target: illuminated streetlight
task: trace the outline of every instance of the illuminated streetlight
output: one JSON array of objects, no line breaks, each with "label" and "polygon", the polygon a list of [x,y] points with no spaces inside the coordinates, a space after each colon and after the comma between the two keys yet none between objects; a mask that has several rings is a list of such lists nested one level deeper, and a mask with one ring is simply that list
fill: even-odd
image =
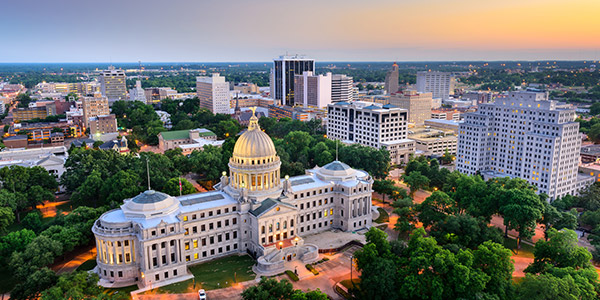
[{"label": "illuminated streetlight", "polygon": [[279,242],[280,250],[283,248],[283,242]]}]

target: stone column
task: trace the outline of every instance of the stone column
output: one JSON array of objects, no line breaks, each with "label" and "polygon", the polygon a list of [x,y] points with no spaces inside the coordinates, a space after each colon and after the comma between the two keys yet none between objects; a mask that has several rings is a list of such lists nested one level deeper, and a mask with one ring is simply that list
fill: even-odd
[{"label": "stone column", "polygon": [[147,255],[146,256],[146,260],[147,268],[145,269],[149,270],[153,268],[152,262],[151,251],[151,245],[147,245],[146,248]]},{"label": "stone column", "polygon": [[126,258],[125,255],[125,248],[124,241],[121,241],[121,255],[122,259],[121,263],[123,264],[127,264]]},{"label": "stone column", "polygon": [[112,241],[113,247],[112,246],[113,250],[113,261],[116,266],[118,264],[118,260],[117,249],[116,242],[114,241]]},{"label": "stone column", "polygon": [[171,253],[170,249],[171,245],[170,247],[170,241],[167,241],[166,244],[166,264],[169,265],[171,264],[171,258],[170,251]]},{"label": "stone column", "polygon": [[160,243],[156,243],[157,247],[157,260],[158,268],[162,267],[162,259],[161,261],[162,255],[162,250]]}]

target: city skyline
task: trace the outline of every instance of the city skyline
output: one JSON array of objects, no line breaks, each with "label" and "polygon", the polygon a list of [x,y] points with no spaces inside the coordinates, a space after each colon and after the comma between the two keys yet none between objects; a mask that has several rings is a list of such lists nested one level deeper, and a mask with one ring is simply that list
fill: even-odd
[{"label": "city skyline", "polygon": [[[395,61],[532,60],[600,60],[600,19],[594,17],[594,13],[600,9],[600,1],[582,0],[567,2],[556,0],[547,1],[535,0],[526,2],[512,0],[494,3],[469,0],[446,2],[437,0],[419,1],[401,1],[379,0],[366,3],[362,1],[329,1],[325,3],[310,0],[300,5],[287,4],[274,1],[248,2],[241,1],[189,3],[184,1],[165,3],[158,1],[129,1],[122,3],[112,0],[96,3],[66,0],[41,2],[10,2],[3,6],[5,16],[0,23],[5,30],[3,39],[13,45],[0,50],[1,62],[127,62],[140,60],[148,62],[183,61],[221,62],[266,62],[284,53],[305,54],[319,61]],[[294,26],[281,26],[291,19],[298,18]]]}]

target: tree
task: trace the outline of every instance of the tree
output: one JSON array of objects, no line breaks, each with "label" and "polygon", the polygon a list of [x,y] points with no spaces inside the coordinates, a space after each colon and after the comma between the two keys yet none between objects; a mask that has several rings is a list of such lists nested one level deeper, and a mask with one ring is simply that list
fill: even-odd
[{"label": "tree", "polygon": [[99,202],[100,192],[104,183],[100,172],[94,169],[92,172],[78,188],[72,197],[72,202],[82,205],[91,205],[94,207],[98,207],[99,204],[104,204]]},{"label": "tree", "polygon": [[38,211],[34,211],[29,213],[28,213],[22,221],[22,225],[26,228],[38,233],[42,230],[43,226],[42,219],[42,215]]},{"label": "tree", "polygon": [[0,233],[4,233],[7,227],[13,223],[15,219],[15,215],[10,207],[0,207]]},{"label": "tree", "polygon": [[406,237],[406,235],[410,234],[416,227],[415,226],[418,222],[417,218],[417,214],[412,198],[405,197],[395,201],[392,205],[395,208],[393,212],[394,214],[398,215],[398,218],[394,228],[397,231],[402,235]]},{"label": "tree", "polygon": [[580,299],[580,292],[573,278],[569,277],[565,278],[558,278],[549,274],[535,275],[527,274],[524,280],[516,288],[516,299],[521,300],[545,300],[549,299],[572,300],[576,300]]},{"label": "tree", "polygon": [[[447,217],[449,215],[456,213],[456,204],[454,200],[450,198],[447,194],[441,191],[435,191],[427,198],[421,204],[417,205],[418,216],[419,220],[423,225],[425,227],[429,227],[435,223],[444,221]],[[414,172],[418,174],[418,171]]]},{"label": "tree", "polygon": [[98,296],[104,291],[97,284],[99,278],[96,273],[89,273],[85,271],[76,271],[71,273],[66,273],[60,276],[54,286],[41,292],[41,299],[44,300],[78,299],[89,299],[89,298]]},{"label": "tree", "polygon": [[196,193],[197,191],[193,185],[188,181],[184,178],[172,178],[167,182],[163,188],[163,192],[172,196],[179,196],[180,194],[180,184],[179,184],[181,181],[181,195],[185,195],[189,194]]},{"label": "tree", "polygon": [[474,262],[474,267],[481,270],[491,278],[487,283],[485,291],[491,294],[497,295],[499,299],[511,299],[513,291],[512,276],[514,269],[514,262],[511,258],[512,252],[500,244],[491,241],[487,241],[480,244],[474,252],[473,250]]},{"label": "tree", "polygon": [[592,126],[587,134],[589,139],[595,143],[600,143],[600,123],[599,123],[592,125]]},{"label": "tree", "polygon": [[594,102],[590,107],[590,114],[594,116],[599,115],[600,113],[600,102]]},{"label": "tree", "polygon": [[323,300],[327,299],[327,295],[318,290],[309,291],[305,293],[300,290],[294,290],[292,284],[288,281],[284,279],[278,282],[276,279],[267,278],[263,277],[258,285],[249,287],[242,292],[242,299],[247,300],[281,300],[285,299],[296,300]]},{"label": "tree", "polygon": [[132,172],[128,172],[123,170],[121,170],[109,178],[104,182],[100,191],[100,199],[104,199],[105,203],[109,203],[113,202],[120,203],[125,199],[138,195],[143,189],[139,184],[141,180],[138,175]]},{"label": "tree", "polygon": [[385,196],[388,195],[392,195],[395,190],[396,190],[395,183],[393,180],[383,179],[381,180],[374,180],[372,187],[375,192],[380,194],[383,198],[382,200],[384,204],[385,202]]},{"label": "tree", "polygon": [[34,232],[30,230],[26,229],[22,229],[22,230],[11,232],[4,236],[0,237],[0,262],[6,264],[14,252],[21,252],[25,250],[27,246],[36,236]]},{"label": "tree", "polygon": [[501,208],[500,206],[500,212],[504,218],[504,223],[507,229],[515,229],[519,234],[517,241],[518,249],[520,245],[522,238],[530,238],[533,236],[535,228],[537,224],[536,221],[541,219],[544,208],[544,205],[540,199],[540,198],[532,189],[511,189],[506,192],[507,200]]},{"label": "tree", "polygon": [[423,188],[427,187],[430,181],[427,177],[423,175],[419,171],[415,171],[413,172],[412,172],[408,175],[404,175],[403,177],[403,181],[409,186],[410,190],[410,195],[413,196],[416,191]]},{"label": "tree", "polygon": [[588,250],[584,247],[577,246],[577,234],[571,230],[566,230],[558,231],[553,228],[548,231],[549,241],[541,240],[535,243],[534,254],[534,262],[524,270],[528,273],[544,273],[553,267],[560,268],[564,268],[568,267],[576,269],[587,268],[591,267],[590,261],[592,257]]},{"label": "tree", "polygon": [[430,235],[435,238],[438,243],[442,245],[451,244],[456,245],[462,248],[474,249],[478,246],[486,241],[492,241],[498,243],[502,243],[502,231],[495,227],[488,226],[489,223],[484,218],[476,218],[469,215],[460,214],[458,215],[449,215],[444,219],[432,224],[430,230]]}]

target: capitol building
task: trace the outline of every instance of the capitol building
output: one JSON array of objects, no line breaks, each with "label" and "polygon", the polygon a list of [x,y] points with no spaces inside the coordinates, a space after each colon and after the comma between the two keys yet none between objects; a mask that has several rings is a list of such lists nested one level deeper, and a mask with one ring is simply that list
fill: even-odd
[{"label": "capitol building", "polygon": [[305,175],[282,178],[280,172],[280,159],[269,136],[260,129],[256,116],[252,116],[247,131],[241,135],[236,143],[229,164],[229,175],[224,172],[214,191],[174,197],[154,190],[148,190],[130,199],[125,199],[122,207],[104,213],[94,224],[92,230],[95,236],[97,251],[97,266],[95,270],[100,278],[99,284],[106,287],[118,287],[136,284],[141,288],[158,286],[192,278],[188,266],[225,256],[249,254],[258,260],[254,270],[264,274],[279,274],[285,270],[284,263],[293,260],[309,263],[318,260],[318,246],[304,242],[303,237],[329,230],[353,231],[370,227],[372,222],[371,201],[373,179],[364,171],[356,170],[337,160],[324,166],[307,170]]}]

